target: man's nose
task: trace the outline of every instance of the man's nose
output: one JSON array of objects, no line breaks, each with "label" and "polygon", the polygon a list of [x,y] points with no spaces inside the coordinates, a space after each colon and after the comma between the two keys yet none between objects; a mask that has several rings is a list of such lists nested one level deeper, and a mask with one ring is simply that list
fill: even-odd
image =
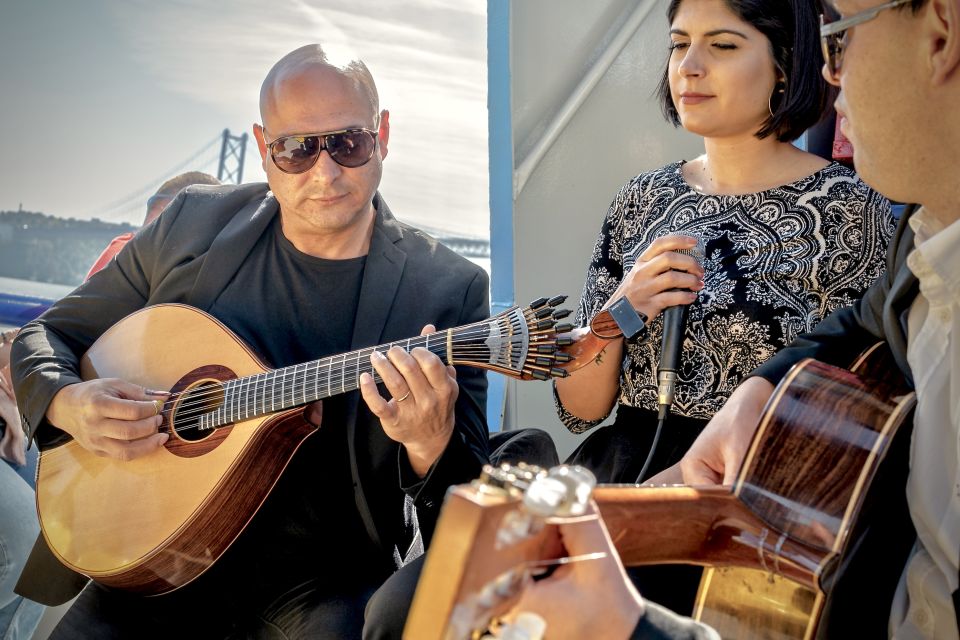
[{"label": "man's nose", "polygon": [[332,159],[328,151],[324,148],[320,153],[315,164],[310,170],[310,176],[312,180],[325,183],[330,183],[336,180],[343,172],[343,168]]}]

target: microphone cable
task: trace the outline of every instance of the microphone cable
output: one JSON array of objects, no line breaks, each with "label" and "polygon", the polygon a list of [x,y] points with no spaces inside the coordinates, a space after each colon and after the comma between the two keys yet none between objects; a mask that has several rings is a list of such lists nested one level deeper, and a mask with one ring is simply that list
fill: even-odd
[{"label": "microphone cable", "polygon": [[661,405],[658,419],[658,423],[653,441],[643,466],[634,484],[641,484],[651,464],[659,442],[669,409],[669,405]]}]

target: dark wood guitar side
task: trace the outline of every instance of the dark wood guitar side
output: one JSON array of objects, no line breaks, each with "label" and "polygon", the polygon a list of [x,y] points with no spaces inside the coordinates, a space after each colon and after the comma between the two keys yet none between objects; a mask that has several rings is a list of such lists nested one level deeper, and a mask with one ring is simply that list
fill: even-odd
[{"label": "dark wood guitar side", "polygon": [[[715,569],[705,580],[704,594],[719,593],[719,597],[702,597],[698,614],[728,638],[810,638],[819,633],[835,637],[869,637],[861,632],[884,625],[897,578],[912,539],[903,533],[903,511],[883,508],[904,494],[906,429],[899,429],[910,417],[915,398],[896,382],[885,348],[875,348],[853,365],[856,372],[808,360],[798,364],[778,387],[766,409],[734,486],[704,488],[601,485],[592,493],[625,565],[672,563],[698,564]],[[458,638],[509,610],[520,596],[517,589],[496,588],[499,583],[522,584],[517,575],[529,570],[530,563],[556,556],[555,533],[550,525],[530,529],[530,535],[505,546],[501,531],[519,509],[520,497],[480,486],[461,486],[450,491],[429,552],[405,633],[410,639]],[[894,523],[889,529],[869,522],[878,512]],[[865,622],[864,611],[874,612],[880,623]],[[857,628],[862,634],[843,636],[839,630]],[[874,570],[888,565],[882,577]],[[879,549],[881,562],[871,555]]]}]

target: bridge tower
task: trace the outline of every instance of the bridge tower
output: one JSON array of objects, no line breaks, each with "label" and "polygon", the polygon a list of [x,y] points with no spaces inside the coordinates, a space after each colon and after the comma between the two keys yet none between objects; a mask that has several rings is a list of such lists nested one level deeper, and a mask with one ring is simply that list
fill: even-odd
[{"label": "bridge tower", "polygon": [[232,136],[229,129],[224,129],[223,134],[217,178],[222,182],[240,184],[242,180],[243,167],[248,134],[244,133],[239,136]]}]

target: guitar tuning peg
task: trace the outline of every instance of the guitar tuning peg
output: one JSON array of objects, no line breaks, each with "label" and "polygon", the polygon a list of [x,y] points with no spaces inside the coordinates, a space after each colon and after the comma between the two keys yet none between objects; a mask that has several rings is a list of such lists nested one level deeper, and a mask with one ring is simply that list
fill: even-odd
[{"label": "guitar tuning peg", "polygon": [[569,354],[560,352],[554,354],[554,358],[556,363],[561,364],[571,362],[574,358]]},{"label": "guitar tuning peg", "polygon": [[546,306],[538,309],[534,312],[534,316],[538,319],[541,319],[552,315],[553,311],[552,307]]},{"label": "guitar tuning peg", "polygon": [[548,298],[542,297],[535,300],[528,305],[531,310],[536,310],[548,304],[549,300]]},{"label": "guitar tuning peg", "polygon": [[553,319],[558,320],[568,317],[571,313],[571,310],[567,309],[559,309],[554,311],[552,315]]},{"label": "guitar tuning peg", "polygon": [[566,301],[567,297],[566,295],[559,295],[549,299],[547,304],[552,307],[555,307],[562,304]]},{"label": "guitar tuning peg", "polygon": [[535,324],[534,328],[536,331],[540,331],[553,328],[557,323],[551,319],[543,319],[545,320],[540,320]]},{"label": "guitar tuning peg", "polygon": [[536,345],[535,349],[536,353],[541,354],[552,354],[557,351],[557,347],[553,344],[539,344],[541,345]]},{"label": "guitar tuning peg", "polygon": [[560,378],[564,378],[570,375],[567,370],[555,367],[550,368],[550,373],[552,377]]},{"label": "guitar tuning peg", "polygon": [[[572,324],[566,323],[555,324],[555,331],[558,333],[567,333],[573,331],[574,328]],[[572,344],[572,341],[567,344]],[[558,344],[560,344],[559,339],[558,340]],[[565,344],[561,346],[566,346]]]},{"label": "guitar tuning peg", "polygon": [[551,375],[546,372],[539,369],[535,369],[531,370],[527,370],[527,371],[531,377],[537,380],[544,381],[549,379]]},{"label": "guitar tuning peg", "polygon": [[[564,347],[573,345],[575,341],[572,337],[557,337],[556,342],[557,347]],[[559,334],[563,332],[558,331]]]}]

